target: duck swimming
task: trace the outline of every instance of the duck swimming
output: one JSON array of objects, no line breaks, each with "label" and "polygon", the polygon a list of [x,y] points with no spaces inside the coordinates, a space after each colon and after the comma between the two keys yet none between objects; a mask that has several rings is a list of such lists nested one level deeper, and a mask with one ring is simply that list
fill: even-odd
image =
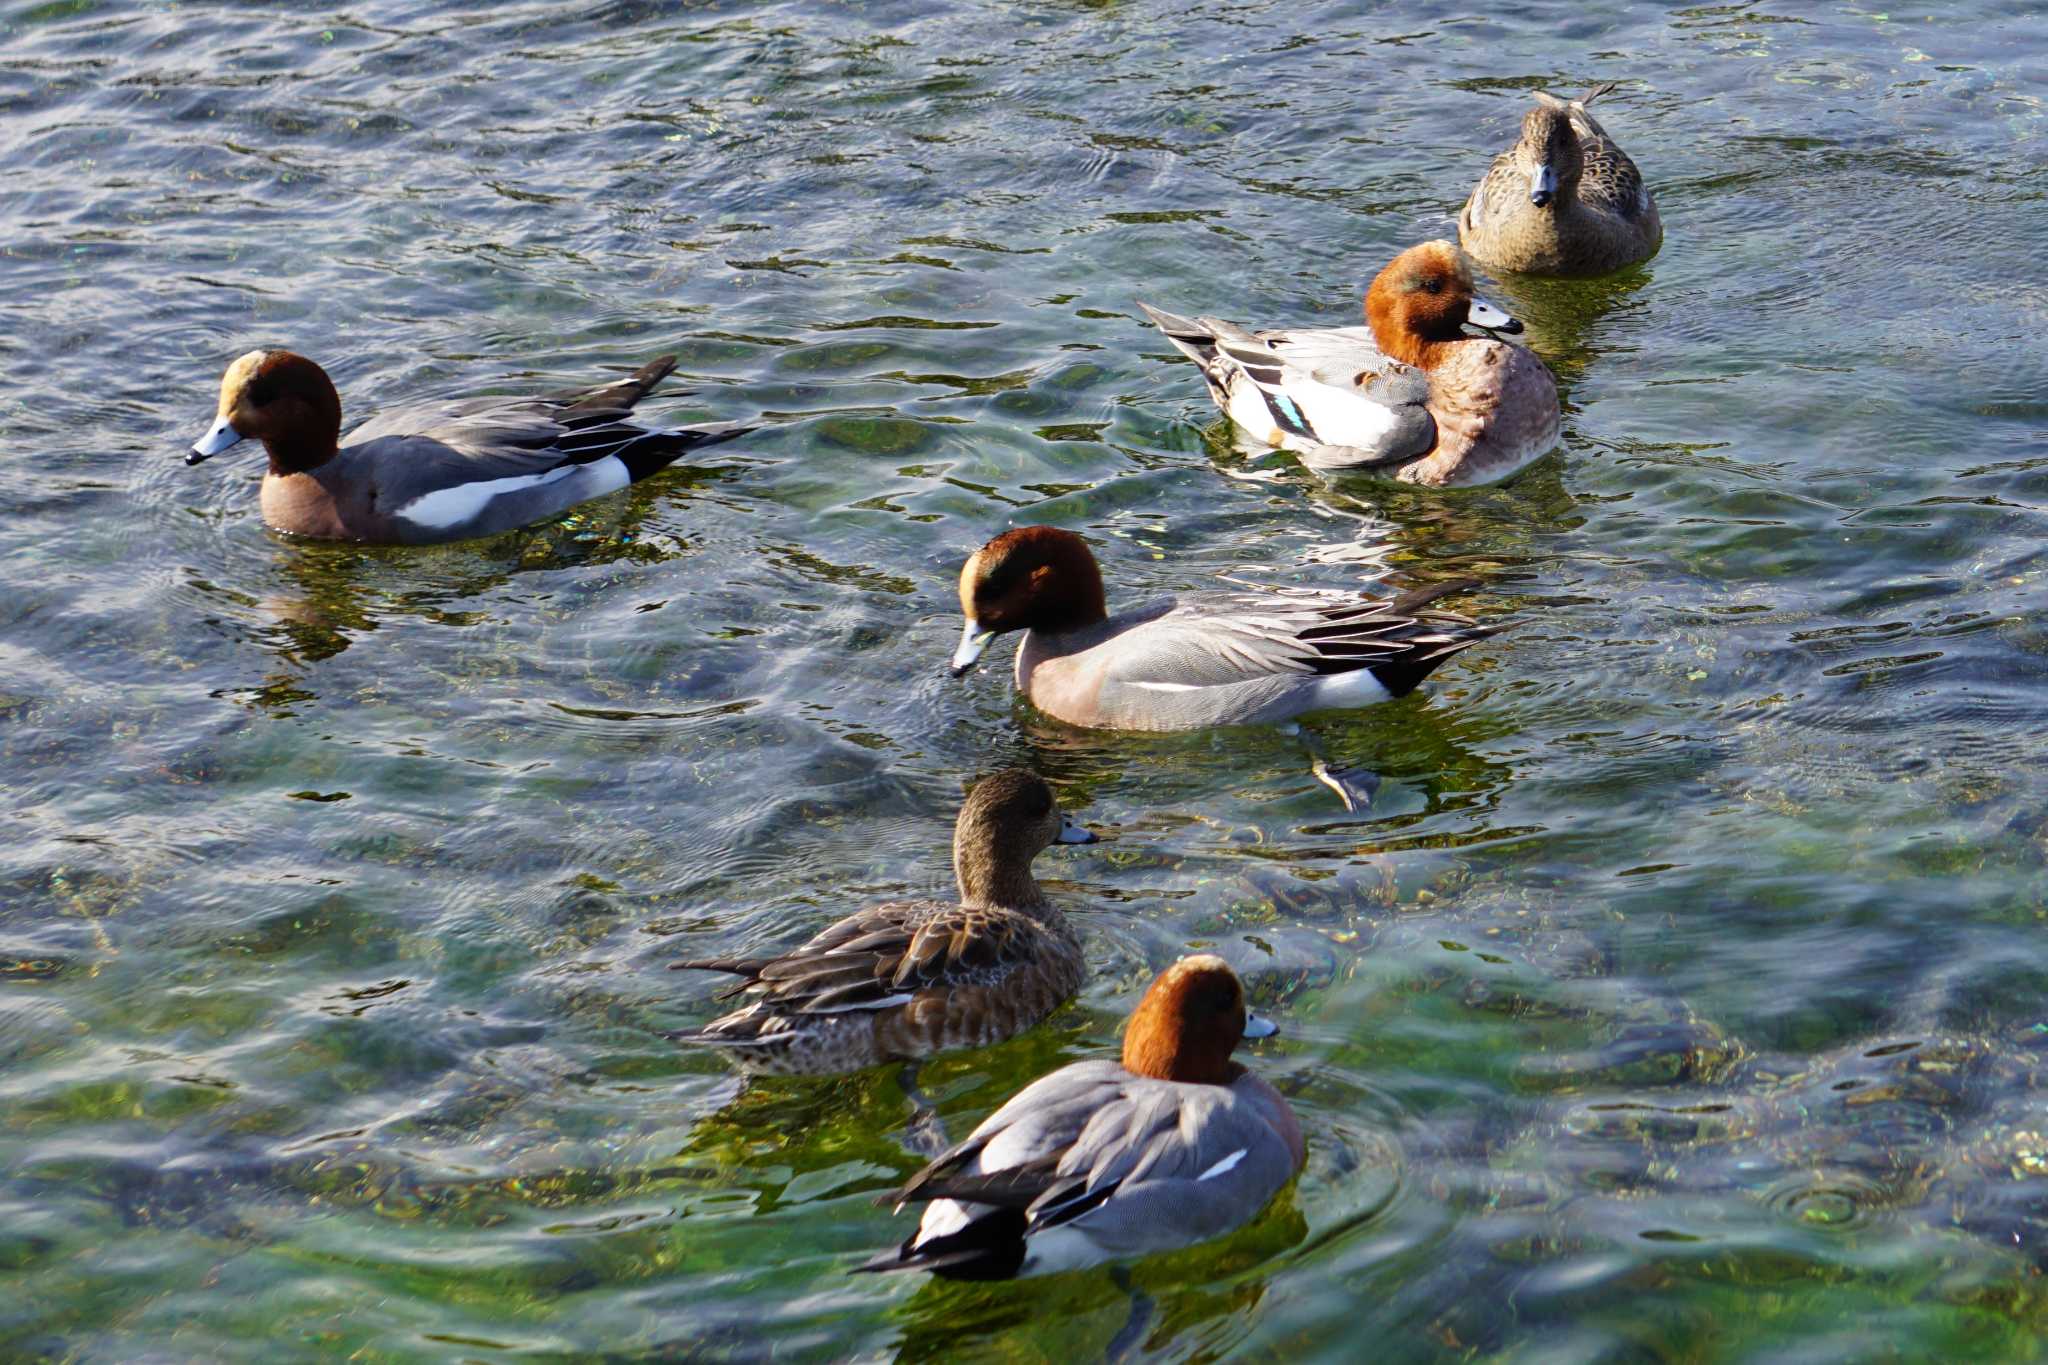
[{"label": "duck swimming", "polygon": [[1616,88],[1609,82],[1570,102],[1543,91],[1535,92],[1537,107],[1526,113],[1517,145],[1497,158],[1472,193],[1459,217],[1459,241],[1472,257],[1490,270],[1552,275],[1596,275],[1652,257],[1661,246],[1661,223],[1655,203],[1635,164],[1586,109],[1594,99]]},{"label": "duck swimming", "polygon": [[1273,1034],[1273,1025],[1248,1014],[1239,978],[1221,958],[1205,954],[1182,959],[1160,974],[1145,993],[1127,1028],[1120,1061],[1088,1060],[1056,1070],[1017,1093],[959,1144],[931,1161],[891,1197],[894,1203],[927,1202],[918,1227],[902,1244],[859,1267],[868,1271],[927,1271],[949,1279],[992,1280],[1059,1271],[1190,1246],[1222,1235],[1256,1217],[1305,1165],[1305,1140],[1288,1104],[1271,1085],[1230,1058],[1241,1038]]},{"label": "duck swimming", "polygon": [[[1424,610],[1437,599],[1478,586],[1472,579],[1419,588],[1384,599],[1347,591],[1261,590],[1170,596],[1109,616],[1099,567],[1082,537],[1061,529],[1035,525],[1004,532],[975,552],[962,568],[959,593],[966,626],[950,667],[956,678],[971,670],[996,634],[1021,629],[1026,633],[1016,655],[1015,685],[1038,709],[1068,724],[1092,728],[1145,731],[1189,730],[1226,725],[1279,723],[1318,709],[1360,707],[1405,695],[1451,656],[1506,627],[1483,626],[1455,613]],[[1369,808],[1378,778],[1357,769],[1331,766],[1317,753],[1313,771],[1354,813]]]},{"label": "duck swimming", "polygon": [[1024,630],[1015,665],[1016,686],[1042,711],[1070,724],[1093,728],[1160,731],[1285,721],[1313,709],[1362,706],[1405,695],[1451,656],[1500,630],[1449,612],[1423,610],[1437,599],[1478,586],[1472,579],[1436,585],[1381,599],[1354,592],[1260,590],[1172,595],[1112,616],[1108,613],[1100,569],[1082,537],[1059,528],[1036,526],[1006,531],[975,552],[962,568],[959,593],[966,624],[951,670],[959,677],[973,668],[989,641],[1001,632]]},{"label": "duck swimming", "polygon": [[236,359],[222,377],[217,420],[185,458],[193,466],[249,438],[262,441],[270,458],[260,497],[264,520],[276,530],[322,539],[381,544],[438,543],[494,534],[553,517],[575,504],[625,487],[665,467],[691,450],[733,439],[752,429],[740,425],[651,430],[623,419],[676,365],[676,357],[664,355],[618,383],[533,397],[492,397],[413,404],[373,417],[340,441],[342,410],[336,388],[320,365],[291,351],[258,349]]},{"label": "duck swimming", "polygon": [[700,959],[674,963],[672,969],[723,971],[742,978],[724,994],[758,996],[754,1002],[673,1040],[719,1047],[748,1071],[783,1074],[826,1074],[993,1043],[1030,1028],[1073,994],[1083,978],[1084,964],[1077,934],[1031,875],[1031,862],[1051,843],[1094,843],[1094,834],[1064,818],[1048,785],[1033,773],[1010,768],[976,784],[957,817],[953,852],[959,900],[884,903],[842,918],[793,950],[761,957]]},{"label": "duck swimming", "polygon": [[1470,269],[1461,252],[1448,241],[1431,241],[1405,250],[1377,274],[1365,297],[1366,327],[1254,332],[1215,317],[1189,319],[1139,304],[1169,340],[1200,367],[1213,399],[1251,441],[1296,453],[1304,465],[1321,473],[1369,472],[1432,488],[1484,484],[1507,478],[1556,446],[1560,419],[1556,385],[1547,367],[1528,350],[1498,337],[1522,331],[1520,322],[1473,296]]}]

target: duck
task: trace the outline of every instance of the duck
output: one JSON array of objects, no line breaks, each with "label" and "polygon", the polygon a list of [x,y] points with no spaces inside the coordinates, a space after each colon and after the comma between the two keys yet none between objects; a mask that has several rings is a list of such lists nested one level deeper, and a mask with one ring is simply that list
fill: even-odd
[{"label": "duck", "polygon": [[1241,1039],[1271,1036],[1275,1025],[1248,1013],[1241,981],[1225,961],[1210,953],[1181,958],[1156,976],[1130,1018],[1119,1059],[1074,1062],[1030,1084],[983,1121],[964,1141],[938,1155],[882,1202],[925,1204],[916,1232],[858,1268],[868,1272],[923,1271],[954,1280],[1000,1280],[1072,1269],[1191,1246],[1223,1235],[1255,1218],[1305,1166],[1306,1145],[1298,1120],[1274,1087],[1231,1057]]},{"label": "duck", "polygon": [[1084,961],[1077,934],[1030,872],[1035,857],[1049,845],[1094,843],[1097,836],[1062,813],[1047,782],[1024,769],[1005,769],[975,784],[957,815],[953,850],[958,900],[886,902],[843,917],[790,951],[756,957],[701,958],[673,963],[670,969],[723,972],[740,978],[722,996],[753,996],[752,1002],[695,1030],[668,1034],[676,1042],[720,1048],[748,1072],[787,1075],[835,1074],[893,1061],[914,1063],[940,1051],[990,1045],[1031,1028],[1072,995],[1084,977]]},{"label": "duck", "polygon": [[333,381],[317,363],[289,350],[251,350],[228,365],[221,382],[216,421],[185,457],[191,467],[250,438],[262,441],[269,458],[260,498],[264,521],[277,531],[313,538],[374,544],[434,544],[490,535],[546,520],[583,501],[616,491],[665,467],[689,451],[737,438],[752,429],[738,424],[649,430],[623,419],[676,365],[676,356],[662,355],[622,381],[531,397],[493,397],[418,403],[386,411],[359,426],[341,441],[342,407]]},{"label": "duck", "polygon": [[1661,248],[1661,222],[1655,202],[1636,165],[1586,109],[1591,102],[1617,87],[1610,81],[1571,101],[1536,90],[1536,107],[1526,113],[1516,145],[1496,158],[1471,194],[1458,219],[1460,242],[1468,253],[1489,270],[1543,275],[1582,276],[1604,274],[1652,257]]},{"label": "duck", "polygon": [[1557,445],[1561,416],[1555,380],[1544,363],[1524,347],[1500,339],[1524,330],[1518,319],[1474,296],[1470,266],[1455,244],[1438,239],[1402,251],[1375,276],[1364,298],[1366,327],[1254,331],[1216,317],[1185,318],[1141,302],[1139,306],[1172,344],[1200,368],[1214,402],[1253,443],[1294,453],[1305,467],[1320,474],[1368,473],[1427,488],[1487,485],[1510,477]]},{"label": "duck", "polygon": [[1015,662],[1015,686],[1040,710],[1072,726],[1168,732],[1238,724],[1283,723],[1312,710],[1363,706],[1405,695],[1452,656],[1504,628],[1425,608],[1438,599],[1479,586],[1469,579],[1427,586],[1381,599],[1351,591],[1289,590],[1214,591],[1164,597],[1110,616],[1099,565],[1083,537],[1058,527],[1026,526],[1001,533],[970,556],[960,574],[959,594],[966,625],[950,666],[956,678],[975,668],[988,643],[1004,631],[1025,631]]}]

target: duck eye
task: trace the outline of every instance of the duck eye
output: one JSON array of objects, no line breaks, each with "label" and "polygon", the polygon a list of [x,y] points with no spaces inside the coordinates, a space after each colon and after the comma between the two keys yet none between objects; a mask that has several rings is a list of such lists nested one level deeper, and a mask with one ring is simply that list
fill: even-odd
[{"label": "duck eye", "polygon": [[1433,295],[1442,293],[1443,281],[1436,277],[1428,277],[1421,282],[1423,290]]}]

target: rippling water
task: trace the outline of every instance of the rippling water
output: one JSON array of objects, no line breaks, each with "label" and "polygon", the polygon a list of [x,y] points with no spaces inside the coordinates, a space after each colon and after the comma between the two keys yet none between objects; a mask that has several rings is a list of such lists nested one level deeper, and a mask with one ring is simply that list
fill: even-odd
[{"label": "rippling water", "polygon": [[[2048,24],[2017,3],[1544,7],[1516,18],[1331,3],[660,3],[276,9],[62,0],[0,6],[0,356],[0,585],[0,1336],[27,1358],[506,1358],[523,1353],[1038,1358],[1272,1356],[1547,1360],[2035,1358],[2048,1260],[2048,690],[2048,286]],[[708,1016],[714,983],[666,973],[668,959],[792,942],[863,898],[946,887],[950,823],[965,780],[1007,762],[1042,770],[1107,841],[1041,860],[1089,940],[1094,973],[1078,1004],[1023,1040],[927,1065],[920,1083],[958,1134],[1040,1070],[1108,1048],[1145,975],[1193,944],[1229,954],[1286,1031],[1256,1057],[1304,1114],[1312,1161],[1294,1193],[1242,1235],[1134,1270],[976,1288],[846,1275],[904,1225],[871,1201],[917,1163],[895,1075],[748,1085],[658,1033]],[[1350,323],[1362,282],[1398,247],[1439,234],[1535,88],[1610,80],[1603,116],[1658,191],[1667,246],[1648,266],[1605,283],[1501,285],[1567,390],[1564,447],[1505,488],[1428,496],[1243,461],[1134,299],[1261,322]],[[1014,702],[997,666],[952,683],[953,576],[966,549],[1021,520],[1086,531],[1122,600],[1234,575],[1314,585],[1481,574],[1483,614],[1523,618],[1403,702],[1310,723],[1330,750],[1386,779],[1371,816],[1345,817],[1281,734],[1154,738],[1069,732]],[[227,358],[288,343],[328,365],[353,416],[407,397],[567,384],[674,349],[682,372],[652,414],[771,421],[764,433],[531,533],[425,552],[301,545],[264,531],[250,452],[185,470]]]}]

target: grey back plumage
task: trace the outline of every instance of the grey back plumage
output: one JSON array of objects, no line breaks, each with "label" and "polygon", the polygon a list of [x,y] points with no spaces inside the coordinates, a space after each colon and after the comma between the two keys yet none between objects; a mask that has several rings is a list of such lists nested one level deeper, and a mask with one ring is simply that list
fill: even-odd
[{"label": "grey back plumage", "polygon": [[1021,1209],[1025,1244],[1056,1229],[1068,1228],[1083,1240],[1066,1239],[1061,1265],[1185,1246],[1220,1235],[1256,1216],[1300,1167],[1299,1133],[1277,1093],[1248,1072],[1228,1086],[1181,1083],[1136,1076],[1112,1060],[1073,1063],[1029,1085],[978,1126],[967,1139],[931,1162],[895,1194],[898,1202],[952,1200],[967,1206],[970,1221],[981,1210]]}]

